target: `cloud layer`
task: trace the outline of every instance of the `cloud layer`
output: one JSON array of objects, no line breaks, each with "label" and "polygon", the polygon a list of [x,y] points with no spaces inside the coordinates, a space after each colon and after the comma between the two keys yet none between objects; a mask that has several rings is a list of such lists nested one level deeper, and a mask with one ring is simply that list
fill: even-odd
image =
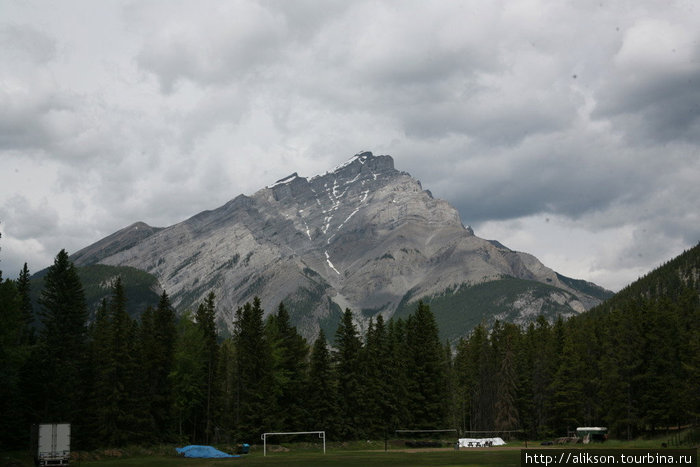
[{"label": "cloud layer", "polygon": [[12,276],[26,260],[34,271],[46,266],[61,247],[73,251],[139,219],[153,225],[168,225],[221,204],[241,193],[250,193],[294,171],[307,176],[323,172],[362,149],[395,156],[397,168],[410,172],[437,196],[449,200],[480,236],[498,239],[513,248],[533,253],[559,272],[619,288],[700,240],[700,153],[700,8],[690,1],[572,2],[529,0],[485,3],[480,1],[432,2],[238,0],[230,2],[64,2],[59,6],[3,1],[0,23],[0,239],[0,269]]}]

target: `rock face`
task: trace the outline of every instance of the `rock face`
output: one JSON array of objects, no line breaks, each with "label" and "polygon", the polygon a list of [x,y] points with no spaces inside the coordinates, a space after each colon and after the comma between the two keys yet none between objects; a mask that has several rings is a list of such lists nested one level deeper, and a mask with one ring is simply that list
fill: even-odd
[{"label": "rock face", "polygon": [[194,308],[211,291],[215,292],[220,323],[230,327],[234,310],[257,295],[262,299],[264,308],[270,313],[283,300],[296,324],[307,337],[313,337],[321,326],[332,333],[342,310],[348,307],[355,311],[359,325],[378,312],[389,318],[396,310],[421,298],[443,296],[459,289],[509,277],[545,285],[553,289],[551,298],[523,296],[504,305],[503,312],[516,312],[517,316],[537,315],[549,303],[559,303],[558,311],[580,312],[600,302],[600,297],[583,292],[530,255],[510,250],[497,242],[481,239],[462,223],[457,211],[445,201],[436,199],[408,174],[395,169],[392,157],[361,153],[327,173],[307,179],[295,173],[249,196],[241,195],[213,211],[205,211],[168,228],[156,229],[138,222],[76,253],[73,258],[77,265],[96,263],[135,267],[155,275],[179,309]]}]

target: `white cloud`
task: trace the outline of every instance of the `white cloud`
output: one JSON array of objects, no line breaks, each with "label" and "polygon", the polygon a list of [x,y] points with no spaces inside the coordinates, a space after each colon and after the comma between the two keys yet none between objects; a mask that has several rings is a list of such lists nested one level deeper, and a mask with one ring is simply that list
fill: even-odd
[{"label": "white cloud", "polygon": [[[243,1],[226,2],[188,3],[179,2],[165,10],[161,8],[155,12],[142,11],[142,27],[146,31],[146,38],[137,59],[139,66],[157,75],[164,92],[170,93],[179,80],[186,79],[205,85],[244,81],[255,77],[266,62],[275,58],[277,49],[283,45],[286,29],[283,17],[255,2]],[[153,21],[158,21],[158,28],[152,28]]]},{"label": "white cloud", "polygon": [[688,1],[582,2],[523,0],[508,2],[330,1],[238,0],[231,2],[63,2],[60,6],[6,3],[0,25],[0,193],[3,270],[20,270],[23,251],[39,268],[47,265],[61,246],[73,251],[139,219],[161,227],[217,206],[241,193],[249,194],[295,171],[308,176],[327,170],[361,149],[395,156],[397,169],[409,171],[434,193],[458,207],[464,220],[516,249],[530,251],[564,274],[594,280],[614,289],[698,241],[700,98],[700,8]]}]

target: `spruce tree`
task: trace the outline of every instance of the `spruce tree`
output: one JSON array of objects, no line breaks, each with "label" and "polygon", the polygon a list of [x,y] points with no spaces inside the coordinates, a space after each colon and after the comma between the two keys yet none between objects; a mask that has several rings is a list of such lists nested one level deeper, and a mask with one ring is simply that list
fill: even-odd
[{"label": "spruce tree", "polygon": [[16,449],[25,447],[26,441],[26,426],[21,375],[21,371],[29,351],[23,341],[25,325],[22,313],[21,298],[14,281],[8,280],[3,280],[0,273],[0,327],[0,411],[3,421],[0,425],[0,450]]},{"label": "spruce tree", "polygon": [[307,415],[307,428],[312,429],[324,429],[329,437],[339,437],[338,418],[339,411],[337,387],[332,366],[331,357],[323,330],[320,330],[317,338],[314,342],[311,353],[308,377],[305,385],[304,400],[305,411]]},{"label": "spruce tree", "polygon": [[561,433],[573,430],[583,422],[583,412],[584,386],[583,379],[590,376],[585,373],[583,359],[572,332],[567,332],[564,337],[563,351],[558,368],[552,381],[552,395],[554,414],[554,428]]},{"label": "spruce tree", "polygon": [[457,426],[461,432],[469,431],[471,427],[472,397],[476,384],[475,379],[475,371],[473,371],[471,363],[472,361],[471,355],[472,349],[468,340],[464,338],[460,338],[456,347],[456,354],[454,360],[454,375],[456,388],[454,393],[456,417],[458,421]]},{"label": "spruce tree", "polygon": [[215,393],[218,398],[215,405],[218,409],[216,416],[216,424],[220,429],[218,442],[224,442],[231,443],[235,437],[236,429],[235,404],[238,384],[237,377],[238,371],[236,366],[237,364],[236,347],[233,338],[227,338],[219,345],[219,355],[217,359],[217,367],[216,372],[217,378],[215,382],[216,388]]},{"label": "spruce tree", "polygon": [[643,393],[639,400],[643,418],[646,425],[650,427],[652,432],[658,427],[666,428],[672,425],[677,425],[679,415],[673,401],[680,397],[678,391],[682,386],[680,379],[679,330],[676,310],[666,297],[654,300],[645,300],[643,306],[640,311],[643,315],[644,346],[641,350],[642,354],[642,368],[641,380],[643,387]]},{"label": "spruce tree", "polygon": [[[151,412],[157,433],[166,438],[174,431],[173,420],[173,394],[171,374],[174,368],[175,350],[177,339],[177,325],[175,309],[171,305],[168,294],[164,290],[160,297],[158,305],[152,317],[152,329],[149,333],[152,338],[152,355],[149,349],[144,348],[145,356],[148,360],[147,372],[150,383],[151,404]],[[150,327],[150,321],[141,321]]]},{"label": "spruce tree", "polygon": [[391,405],[388,399],[390,389],[387,385],[386,372],[390,364],[389,360],[387,335],[382,316],[378,315],[376,324],[371,319],[366,335],[366,342],[363,348],[361,362],[364,369],[362,373],[362,386],[367,395],[364,399],[362,414],[367,435],[371,437],[383,437],[389,428],[389,422]]},{"label": "spruce tree", "polygon": [[143,360],[142,347],[139,337],[142,336],[139,321],[129,318],[128,323],[130,327],[127,351],[130,356],[126,382],[128,398],[128,417],[130,426],[128,443],[138,442],[142,443],[155,441],[154,422],[151,410],[150,390],[144,383],[146,379],[146,369],[142,364]]},{"label": "spruce tree", "polygon": [[439,339],[439,334],[433,313],[430,310],[429,306],[420,301],[415,312],[409,319],[407,329],[407,338],[408,346],[411,350],[411,357],[408,363],[411,380],[411,410],[414,421],[414,427],[420,429],[436,429],[441,427],[445,420],[444,404],[446,384],[445,366],[443,364],[443,349]]},{"label": "spruce tree", "polygon": [[87,340],[87,319],[88,315],[84,291],[75,267],[69,259],[66,250],[61,250],[55,258],[53,265],[49,267],[44,279],[44,285],[39,302],[41,306],[40,316],[42,325],[39,340],[44,385],[40,403],[41,420],[68,422],[73,423],[72,434],[78,447],[87,434],[81,431],[82,411],[86,388]]},{"label": "spruce tree", "polygon": [[390,319],[387,328],[387,348],[389,364],[385,372],[385,379],[389,392],[387,398],[388,420],[386,421],[388,435],[395,431],[412,425],[410,409],[410,397],[409,382],[410,378],[409,369],[410,349],[408,345],[406,334],[406,322],[401,319],[396,320]]},{"label": "spruce tree", "polygon": [[516,326],[511,324],[506,324],[503,329],[501,336],[492,336],[500,340],[500,362],[496,387],[495,417],[494,426],[496,430],[504,431],[513,430],[519,427],[519,413],[516,405],[518,389],[518,381],[516,373],[516,354],[518,330]]},{"label": "spruce tree", "polygon": [[278,414],[275,421],[280,428],[273,428],[287,431],[297,431],[304,421],[303,407],[301,402],[302,398],[307,369],[307,360],[309,348],[305,340],[290,323],[289,315],[284,304],[280,303],[276,314],[270,316],[267,322],[268,336],[272,350],[274,379],[275,409]]},{"label": "spruce tree", "polygon": [[532,364],[531,368],[532,380],[531,391],[533,395],[533,428],[536,437],[553,435],[551,423],[552,408],[551,397],[551,382],[556,370],[556,364],[558,357],[555,341],[553,328],[541,314],[536,321],[536,325],[529,340],[532,346]]},{"label": "spruce tree", "polygon": [[161,295],[157,308],[148,307],[141,315],[140,334],[139,345],[146,390],[146,396],[155,440],[166,441],[175,433],[173,406],[173,393],[171,375],[174,365],[174,357],[177,335],[175,312],[170,303],[168,294],[164,291]]},{"label": "spruce tree", "polygon": [[686,419],[696,424],[700,419],[700,384],[700,294],[697,289],[689,287],[683,293],[679,305],[683,311],[685,326],[685,347],[682,353],[687,356],[683,360],[682,364],[683,372],[683,384],[682,389],[683,393],[681,400],[686,401]]},{"label": "spruce tree", "polygon": [[518,369],[517,373],[519,390],[517,404],[520,416],[521,425],[529,437],[537,439],[534,420],[534,406],[533,402],[534,396],[532,389],[533,381],[534,347],[533,339],[535,326],[531,321],[521,335],[520,344],[517,353],[517,359]]},{"label": "spruce tree", "polygon": [[471,387],[469,404],[469,430],[490,430],[493,425],[493,407],[495,403],[495,371],[493,353],[489,341],[487,332],[483,324],[479,324],[472,332],[467,342],[468,350],[467,355],[469,360],[464,363],[467,373],[464,377]]},{"label": "spruce tree", "polygon": [[17,288],[20,298],[20,307],[23,326],[21,340],[23,344],[31,344],[35,342],[34,323],[34,312],[31,297],[30,273],[26,262],[25,262],[22,269],[19,274],[17,281]]},{"label": "spruce tree", "polygon": [[203,390],[202,381],[206,381],[208,376],[202,363],[206,358],[204,341],[205,340],[200,328],[194,323],[190,312],[185,312],[178,322],[178,330],[171,376],[173,399],[178,435],[180,439],[193,443],[200,442],[204,436],[199,427],[201,423],[200,417],[201,409],[206,403],[206,394]]},{"label": "spruce tree", "polygon": [[214,415],[214,410],[213,403],[218,400],[215,390],[215,386],[217,363],[217,359],[219,350],[217,340],[217,335],[215,321],[215,296],[213,292],[210,292],[204,303],[200,304],[195,315],[197,325],[204,339],[204,350],[205,360],[202,362],[206,378],[203,382],[203,393],[206,394],[206,400],[201,417],[203,424],[202,428],[204,435],[204,442],[209,443],[212,438],[214,428],[212,422]]},{"label": "spruce tree", "polygon": [[85,420],[86,429],[91,435],[85,448],[92,449],[98,446],[106,444],[102,427],[105,409],[104,408],[106,388],[103,380],[104,370],[109,363],[110,319],[108,315],[108,304],[107,299],[103,298],[96,311],[95,316],[88,329],[88,343],[89,363],[86,383],[90,390],[87,402],[88,408]]},{"label": "spruce tree", "polygon": [[351,311],[348,307],[345,311],[335,334],[335,344],[336,350],[333,357],[338,385],[339,404],[341,417],[340,436],[344,439],[357,439],[364,436],[365,428],[362,424],[362,409],[365,395],[361,385],[362,369],[360,363],[360,354],[362,346],[357,329],[353,321],[353,316]]},{"label": "spruce tree", "polygon": [[100,439],[108,446],[120,446],[141,438],[145,430],[143,415],[143,393],[143,382],[139,380],[140,373],[139,359],[136,353],[136,328],[126,311],[126,298],[121,278],[117,277],[113,285],[113,293],[107,309],[106,319],[101,318],[99,334],[105,334],[106,338],[98,352],[103,365],[97,370],[96,381],[96,391],[100,400],[99,417]]},{"label": "spruce tree", "polygon": [[256,438],[272,423],[274,398],[270,390],[273,385],[272,360],[271,349],[265,333],[263,319],[263,311],[258,297],[254,297],[253,304],[246,303],[241,311],[237,313],[239,322],[235,336],[239,387],[239,393],[237,403],[237,411],[239,415],[238,427],[240,439],[251,441]]},{"label": "spruce tree", "polygon": [[386,438],[399,428],[399,412],[402,401],[397,398],[402,396],[396,385],[400,378],[395,366],[400,363],[394,357],[394,350],[390,328],[385,323],[382,315],[378,315],[374,327],[373,335],[368,337],[367,352],[369,356],[369,365],[367,369],[368,376],[373,380],[374,392],[372,392],[377,413],[369,419],[376,434]]},{"label": "spruce tree", "polygon": [[631,439],[636,435],[640,422],[638,406],[638,391],[639,375],[642,362],[641,350],[642,333],[635,304],[629,303],[621,308],[614,309],[606,316],[600,318],[605,320],[605,329],[602,342],[602,355],[600,363],[601,375],[601,400],[603,408],[603,416],[612,436],[621,437]]},{"label": "spruce tree", "polygon": [[457,407],[457,398],[456,375],[454,366],[453,349],[450,342],[446,341],[443,345],[443,366],[445,374],[445,398],[443,401],[443,410],[445,417],[444,426],[457,428],[459,425],[459,411]]},{"label": "spruce tree", "polygon": [[158,372],[159,349],[156,343],[155,312],[153,306],[148,306],[142,313],[140,317],[140,323],[137,342],[138,342],[140,367],[143,374],[145,390],[144,396],[148,406],[147,413],[149,414],[151,426],[151,441],[163,441],[167,439],[167,431],[169,427],[163,427],[160,423],[156,422],[160,412],[157,401],[159,389]]}]

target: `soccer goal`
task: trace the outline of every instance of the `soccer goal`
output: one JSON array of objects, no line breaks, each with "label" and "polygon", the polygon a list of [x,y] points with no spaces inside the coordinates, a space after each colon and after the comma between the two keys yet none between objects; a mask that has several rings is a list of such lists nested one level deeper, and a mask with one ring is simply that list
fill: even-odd
[{"label": "soccer goal", "polygon": [[263,441],[264,447],[264,456],[266,456],[266,444],[268,436],[296,435],[318,434],[318,437],[323,440],[323,453],[326,454],[326,440],[325,431],[306,431],[302,432],[284,432],[264,433],[260,436]]}]

